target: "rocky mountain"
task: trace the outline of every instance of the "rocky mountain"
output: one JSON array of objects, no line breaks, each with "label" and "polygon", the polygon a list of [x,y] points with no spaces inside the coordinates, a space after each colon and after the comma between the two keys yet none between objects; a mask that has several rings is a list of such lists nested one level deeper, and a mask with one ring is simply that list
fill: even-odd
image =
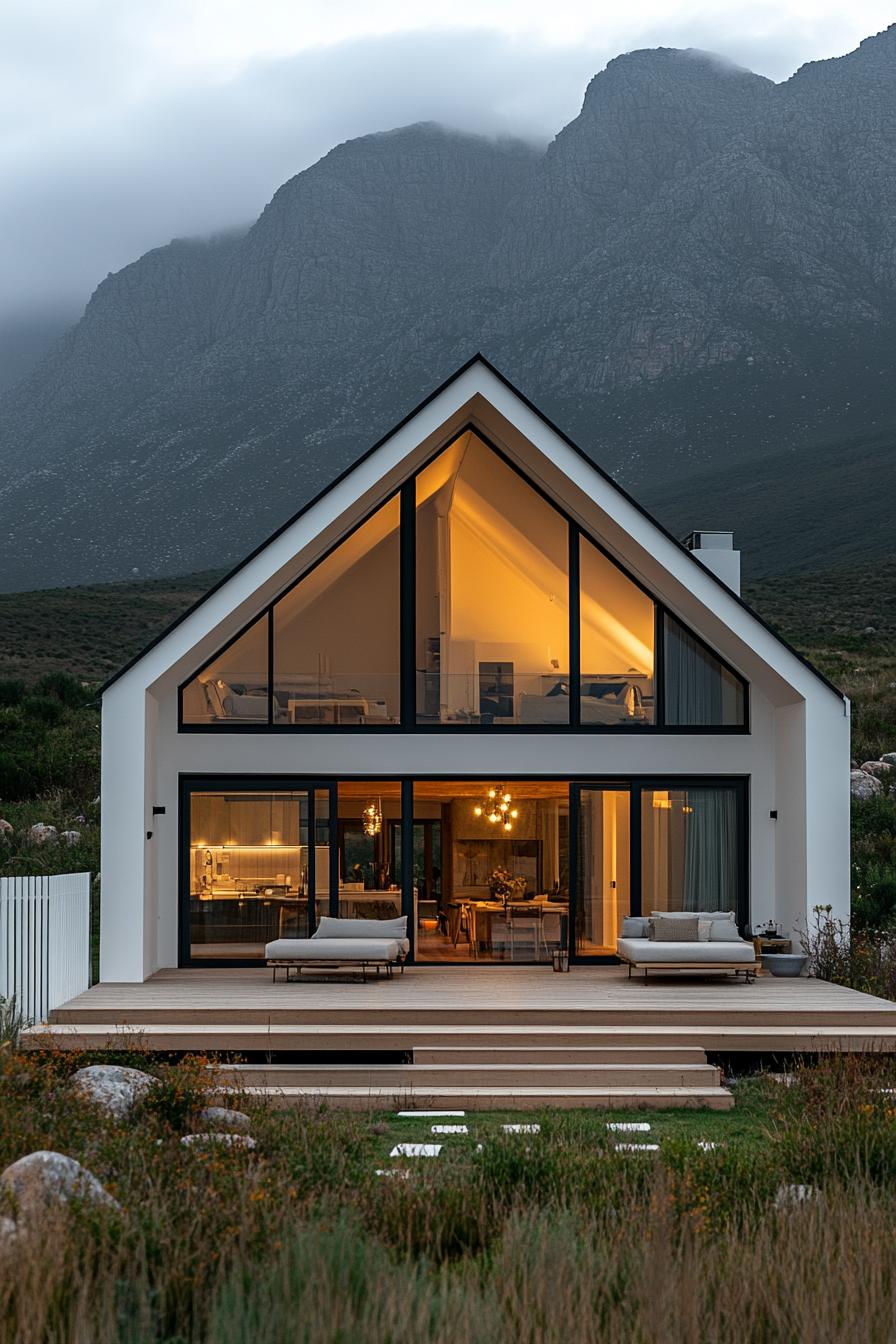
[{"label": "rocky mountain", "polygon": [[479,348],[601,463],[676,530],[737,524],[751,574],[861,562],[891,548],[886,502],[896,486],[896,383],[888,364],[896,327],[896,25],[843,58],[809,64],[780,86],[704,53],[663,49],[621,55],[590,82],[580,114],[544,152],[515,141],[489,141],[426,123],[345,143],[281,187],[253,227],[205,241],[178,241],[151,252],[100,285],[80,321],[33,372],[0,399],[0,573],[6,589],[220,567],[233,562],[326,483],[474,351]]}]

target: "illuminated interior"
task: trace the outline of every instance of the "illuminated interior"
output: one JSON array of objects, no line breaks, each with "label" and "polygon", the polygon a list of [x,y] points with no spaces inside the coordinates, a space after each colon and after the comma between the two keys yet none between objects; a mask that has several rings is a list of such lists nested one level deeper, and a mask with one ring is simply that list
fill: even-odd
[{"label": "illuminated interior", "polygon": [[461,436],[418,476],[416,490],[416,648],[418,721],[452,724],[559,723],[569,722],[569,660],[568,529],[565,519],[471,431]]},{"label": "illuminated interior", "polygon": [[[416,476],[413,523],[413,609],[405,612],[412,650],[416,724],[485,727],[567,725],[576,720],[570,711],[570,524],[553,505],[471,430],[461,435]],[[182,711],[184,724],[365,727],[401,724],[402,590],[401,501],[397,494],[353,531],[183,688]],[[662,705],[655,697],[657,603],[592,541],[573,531],[579,567],[579,721],[583,727],[638,728],[648,726],[746,727],[746,685],[700,639],[666,611],[661,617],[664,669]]]}]

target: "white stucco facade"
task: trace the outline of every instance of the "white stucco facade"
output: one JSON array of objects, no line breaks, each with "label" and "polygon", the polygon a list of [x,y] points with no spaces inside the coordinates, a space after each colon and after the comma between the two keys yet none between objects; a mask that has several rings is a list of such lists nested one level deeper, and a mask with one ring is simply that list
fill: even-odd
[{"label": "white stucco facade", "polygon": [[[184,775],[335,779],[432,775],[457,776],[555,777],[607,781],[636,777],[729,778],[745,781],[747,870],[750,923],[776,920],[788,936],[797,936],[816,905],[830,905],[840,917],[849,916],[849,703],[774,635],[711,573],[600,473],[483,361],[474,361],[113,681],[103,695],[101,979],[138,982],[160,968],[178,965],[181,854],[180,781]],[[748,732],[603,733],[592,728],[560,732],[453,733],[287,732],[195,733],[178,731],[178,688],[259,611],[465,425],[475,425],[650,591],[737,670],[750,686]]]}]

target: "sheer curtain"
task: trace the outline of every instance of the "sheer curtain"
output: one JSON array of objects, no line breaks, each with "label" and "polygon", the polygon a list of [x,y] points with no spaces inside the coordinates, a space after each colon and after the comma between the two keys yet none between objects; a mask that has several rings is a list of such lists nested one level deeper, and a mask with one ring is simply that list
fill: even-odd
[{"label": "sheer curtain", "polygon": [[702,643],[673,618],[665,615],[664,696],[666,723],[675,726],[737,726],[744,722],[743,688],[740,683]]},{"label": "sheer curtain", "polygon": [[694,911],[736,909],[737,883],[737,814],[736,795],[733,789],[712,787],[688,789],[685,806],[694,809],[686,813],[683,909]]}]

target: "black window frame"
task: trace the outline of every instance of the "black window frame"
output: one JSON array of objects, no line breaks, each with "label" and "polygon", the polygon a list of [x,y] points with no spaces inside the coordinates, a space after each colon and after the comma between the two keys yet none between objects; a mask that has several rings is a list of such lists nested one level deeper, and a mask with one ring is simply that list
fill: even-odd
[{"label": "black window frame", "polygon": [[[420,464],[411,475],[343,534],[177,687],[178,733],[376,735],[412,734],[563,735],[583,733],[589,735],[748,735],[751,730],[750,683],[730,662],[633,574],[476,425],[469,421]],[[418,476],[465,434],[472,433],[565,520],[568,529],[569,719],[565,724],[515,724],[418,722],[416,688],[416,483]],[[369,725],[312,723],[274,723],[274,607],[374,516],[395,499],[399,499],[399,669],[399,723]],[[582,538],[592,545],[654,604],[654,713],[652,723],[583,724],[581,718],[581,619],[580,556]],[[737,725],[685,725],[665,723],[664,661],[665,657],[665,616],[670,616],[738,681],[743,689],[744,722]],[[203,671],[222,656],[260,620],[268,620],[268,696],[267,721],[243,723],[221,720],[199,723],[184,721],[184,693]]]},{"label": "black window frame", "polygon": [[[309,931],[324,912],[338,917],[339,785],[344,782],[398,782],[401,787],[401,839],[403,855],[413,853],[414,784],[430,780],[464,783],[493,780],[494,776],[477,772],[462,775],[421,771],[410,774],[383,773],[379,774],[315,776],[254,774],[183,774],[179,776],[178,836],[179,840],[178,923],[179,966],[263,967],[263,958],[239,959],[190,958],[190,798],[193,792],[249,792],[306,791],[313,802],[318,791],[329,793],[328,814],[330,830],[329,880],[329,911],[318,910],[313,885],[309,899]],[[500,776],[509,784],[545,780],[567,784],[569,801],[569,851],[570,895],[568,929],[570,964],[617,965],[620,959],[614,955],[582,955],[575,952],[575,931],[579,906],[578,849],[581,792],[588,789],[628,790],[630,794],[630,859],[631,915],[641,915],[642,890],[641,797],[644,791],[723,787],[735,790],[738,821],[736,916],[739,929],[744,933],[750,921],[750,775],[624,774],[581,775],[527,773]],[[408,964],[442,966],[455,964],[417,959],[415,913],[412,863],[402,863],[401,908],[408,921],[408,936],[411,946]],[[492,968],[502,963],[473,960],[457,963],[462,970],[482,966]]]}]

